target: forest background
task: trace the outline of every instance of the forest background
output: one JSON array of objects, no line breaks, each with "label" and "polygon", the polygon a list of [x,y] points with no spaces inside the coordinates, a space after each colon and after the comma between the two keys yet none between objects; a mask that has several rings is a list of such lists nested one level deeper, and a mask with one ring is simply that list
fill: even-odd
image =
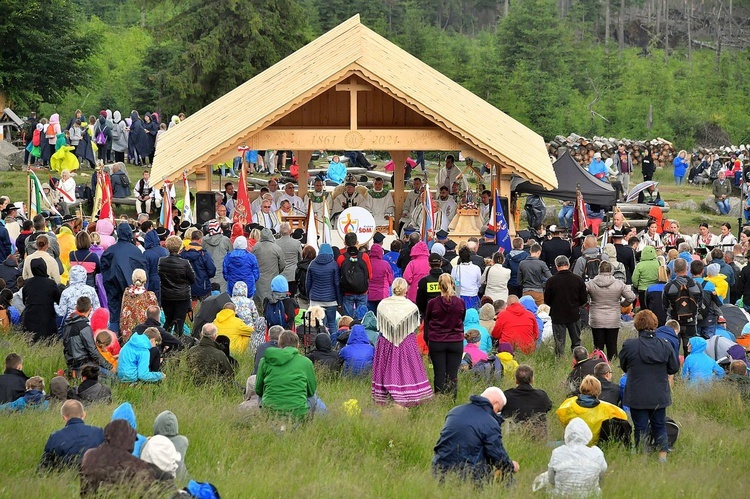
[{"label": "forest background", "polygon": [[365,24],[545,137],[572,133],[646,139],[660,136],[675,142],[678,148],[749,143],[750,135],[750,0],[446,0],[6,0],[0,6],[0,91],[21,116],[34,109],[46,115],[59,111],[65,122],[78,107],[86,112],[101,109],[158,111],[164,120],[180,112],[191,114],[357,12]]}]

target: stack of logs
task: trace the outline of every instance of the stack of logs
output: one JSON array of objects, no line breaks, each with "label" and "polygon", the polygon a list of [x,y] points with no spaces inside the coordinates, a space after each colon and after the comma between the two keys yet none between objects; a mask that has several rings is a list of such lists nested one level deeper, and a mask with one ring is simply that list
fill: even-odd
[{"label": "stack of logs", "polygon": [[639,141],[627,139],[619,139],[594,136],[592,140],[573,133],[566,137],[559,135],[547,144],[547,148],[550,155],[556,158],[562,152],[561,148],[566,148],[570,151],[573,158],[581,165],[588,165],[596,152],[600,152],[603,160],[614,156],[620,144],[625,145],[625,149],[631,154],[633,166],[639,166],[647,148],[650,148],[655,158],[657,167],[670,166],[677,153],[672,143],[662,138],[658,138],[648,141]]}]

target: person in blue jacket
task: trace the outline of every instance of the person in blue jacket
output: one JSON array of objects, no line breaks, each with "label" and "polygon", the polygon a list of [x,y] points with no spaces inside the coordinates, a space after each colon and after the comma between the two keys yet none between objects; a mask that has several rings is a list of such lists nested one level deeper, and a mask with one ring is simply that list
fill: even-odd
[{"label": "person in blue jacket", "polygon": [[260,277],[260,272],[257,259],[254,255],[247,250],[248,245],[247,238],[243,236],[238,236],[233,243],[234,250],[225,256],[222,266],[224,277],[227,283],[227,293],[231,296],[236,282],[243,281],[247,286],[247,297],[252,298],[255,294],[256,286],[256,282]]},{"label": "person in blue jacket", "polygon": [[607,168],[605,164],[601,158],[601,153],[596,152],[593,158],[588,167],[588,172],[599,180],[606,181],[607,172]]},{"label": "person in blue jacket", "polygon": [[[157,230],[151,229],[149,225],[144,240],[144,246],[145,250],[143,254],[146,260],[147,284],[147,290],[154,292],[160,305],[161,303],[161,281],[158,272],[158,263],[160,258],[167,257],[169,254],[168,250],[161,245],[159,236]],[[145,221],[143,225],[152,224],[152,221]]]},{"label": "person in blue jacket", "polygon": [[715,379],[714,375],[720,379],[724,377],[724,371],[717,362],[705,353],[707,344],[706,340],[698,336],[689,339],[689,354],[684,360],[682,372],[682,377],[693,385],[707,383]]},{"label": "person in blue jacket", "polygon": [[676,358],[679,359],[680,353],[680,340],[678,335],[680,330],[679,323],[675,320],[668,320],[665,325],[657,328],[654,333],[657,338],[660,338],[668,342],[675,352]]},{"label": "person in blue jacket", "polygon": [[61,415],[66,424],[63,428],[51,434],[46,443],[39,466],[39,470],[50,469],[60,469],[66,467],[71,467],[79,469],[83,455],[87,450],[97,447],[104,442],[104,433],[102,428],[86,425],[84,422],[86,415],[84,408],[81,402],[77,400],[66,400],[61,407]]},{"label": "person in blue jacket", "polygon": [[503,419],[500,413],[506,402],[506,397],[500,388],[490,386],[480,395],[471,395],[469,403],[455,407],[448,414],[439,438],[434,448],[432,467],[434,473],[442,478],[445,473],[456,472],[462,479],[473,479],[476,483],[489,482],[493,477],[496,470],[501,471],[504,477],[519,471],[519,465],[508,456],[502,441],[501,427]]},{"label": "person in blue jacket", "polygon": [[195,274],[195,280],[191,287],[191,294],[193,299],[198,299],[202,300],[211,295],[211,279],[216,275],[216,268],[210,253],[204,250],[202,245],[203,233],[199,230],[194,230],[191,236],[191,240],[186,249],[181,250],[180,256],[189,261]]},{"label": "person in blue jacket", "polygon": [[334,155],[330,163],[327,171],[326,180],[329,180],[339,185],[343,183],[346,177],[347,173],[347,169],[345,165],[341,163],[338,155]]},{"label": "person in blue jacket", "polygon": [[123,382],[134,383],[138,381],[151,382],[158,382],[164,379],[165,375],[160,372],[150,372],[149,367],[151,357],[150,352],[151,348],[155,347],[157,343],[161,341],[161,336],[157,328],[147,328],[145,332],[141,334],[133,334],[130,339],[121,349],[118,360],[117,373],[118,378]]},{"label": "person in blue jacket", "polygon": [[689,163],[686,158],[687,154],[685,150],[681,150],[678,154],[673,160],[675,184],[680,186],[683,182],[684,177],[689,167]]},{"label": "person in blue jacket", "polygon": [[342,297],[339,284],[340,274],[339,267],[334,258],[331,244],[321,244],[318,256],[310,263],[306,276],[306,288],[311,306],[321,306],[325,312],[326,325],[329,331],[337,331],[336,314],[338,304],[342,303]]},{"label": "person in blue jacket", "polygon": [[374,353],[374,348],[370,342],[365,329],[363,325],[359,324],[352,327],[346,346],[339,351],[339,356],[343,361],[343,373],[353,375],[367,374],[371,372]]},{"label": "person in blue jacket", "polygon": [[12,412],[30,410],[48,410],[49,404],[45,397],[44,388],[44,378],[37,376],[33,376],[26,380],[24,394],[19,398],[11,402],[0,405],[0,412]]},{"label": "person in blue jacket", "polygon": [[[464,331],[465,333],[472,329],[478,330],[480,334],[479,349],[489,355],[492,348],[492,340],[489,330],[480,324],[478,311],[473,308],[466,309],[464,320]],[[465,347],[468,341],[464,340],[464,345]],[[533,297],[532,299],[531,298],[533,304]]]},{"label": "person in blue jacket", "polygon": [[[137,430],[137,420],[132,405],[128,402],[124,402],[113,411],[111,421],[118,419],[122,419],[128,422],[129,425],[135,430]],[[133,455],[140,458],[141,451],[143,446],[147,441],[147,437],[138,433],[136,439],[133,452]],[[139,336],[138,334],[133,336]]]}]

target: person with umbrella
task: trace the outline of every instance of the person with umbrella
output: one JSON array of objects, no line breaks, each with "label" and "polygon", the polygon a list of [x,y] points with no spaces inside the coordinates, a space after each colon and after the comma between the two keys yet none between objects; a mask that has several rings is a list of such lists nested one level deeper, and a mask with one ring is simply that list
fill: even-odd
[{"label": "person with umbrella", "polygon": [[638,204],[644,204],[660,206],[664,206],[664,203],[657,188],[659,182],[650,182],[650,185],[646,189],[642,190],[638,193]]}]

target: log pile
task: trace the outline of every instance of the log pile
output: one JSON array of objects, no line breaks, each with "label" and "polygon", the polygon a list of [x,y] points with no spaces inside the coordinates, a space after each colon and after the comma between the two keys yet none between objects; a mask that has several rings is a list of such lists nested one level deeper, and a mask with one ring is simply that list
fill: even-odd
[{"label": "log pile", "polygon": [[596,152],[600,152],[603,160],[614,156],[620,144],[624,144],[626,150],[630,153],[634,166],[640,166],[641,160],[647,148],[651,148],[657,167],[670,166],[677,153],[672,143],[662,138],[657,138],[652,140],[642,141],[601,137],[594,136],[592,140],[573,133],[567,137],[559,135],[547,144],[547,148],[550,155],[556,157],[562,152],[561,148],[569,149],[573,158],[581,165],[588,165]]}]

